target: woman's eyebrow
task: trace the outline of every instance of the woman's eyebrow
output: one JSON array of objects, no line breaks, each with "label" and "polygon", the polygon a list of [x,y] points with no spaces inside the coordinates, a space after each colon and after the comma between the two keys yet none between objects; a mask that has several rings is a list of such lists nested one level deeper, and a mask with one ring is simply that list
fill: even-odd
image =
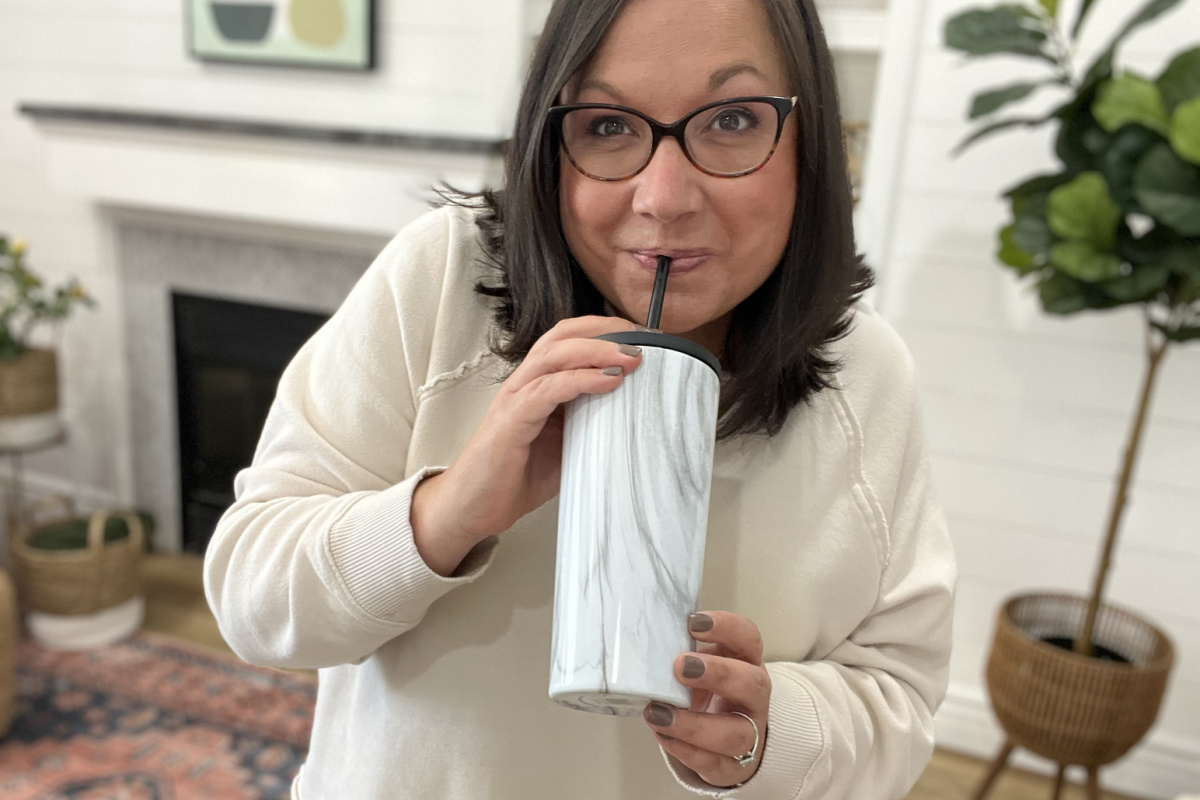
[{"label": "woman's eyebrow", "polygon": [[767,81],[766,76],[758,69],[750,63],[744,62],[739,62],[721,68],[713,72],[709,80],[708,89],[711,92],[715,91],[728,80],[737,75],[743,73],[751,73]]},{"label": "woman's eyebrow", "polygon": [[616,100],[621,104],[628,104],[623,95],[612,85],[602,81],[589,78],[585,78],[579,85],[576,95],[582,94],[585,90],[592,89],[604,92]]},{"label": "woman's eyebrow", "polygon": [[[767,80],[763,72],[753,65],[747,62],[739,62],[719,68],[711,74],[708,84],[708,92],[714,92],[726,82],[738,74],[749,73]],[[575,94],[578,95],[589,89],[600,91],[606,93],[620,104],[628,106],[628,102],[619,90],[609,83],[589,77],[583,79],[580,83]]]}]

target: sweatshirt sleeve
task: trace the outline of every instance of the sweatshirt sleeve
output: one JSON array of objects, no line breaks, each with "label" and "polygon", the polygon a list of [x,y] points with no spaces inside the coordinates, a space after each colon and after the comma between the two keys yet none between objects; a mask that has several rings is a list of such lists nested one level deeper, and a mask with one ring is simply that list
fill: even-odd
[{"label": "sweatshirt sleeve", "polygon": [[446,579],[430,570],[415,547],[409,516],[412,495],[419,481],[438,470],[435,464],[405,475],[409,442],[418,407],[417,390],[424,378],[448,248],[447,215],[433,213],[407,227],[379,256],[330,320],[302,348],[284,372],[253,461],[235,480],[235,503],[225,512],[207,548],[204,569],[206,595],[226,641],[244,660],[269,666],[319,668],[360,661],[391,639],[417,625],[431,604],[446,591],[477,578],[489,564],[497,540],[487,539],[468,554],[454,575]]},{"label": "sweatshirt sleeve", "polygon": [[859,485],[846,488],[858,494],[862,523],[882,539],[884,556],[874,606],[853,632],[827,653],[811,661],[768,663],[772,687],[766,740],[758,772],[742,786],[728,790],[710,786],[672,757],[666,758],[680,782],[698,794],[752,800],[883,800],[903,797],[918,779],[933,752],[934,715],[947,689],[956,567],[947,525],[933,490],[909,356],[891,329],[884,351],[894,357],[886,385],[876,385],[867,409],[857,408],[838,390],[836,406],[851,443],[862,454]]}]

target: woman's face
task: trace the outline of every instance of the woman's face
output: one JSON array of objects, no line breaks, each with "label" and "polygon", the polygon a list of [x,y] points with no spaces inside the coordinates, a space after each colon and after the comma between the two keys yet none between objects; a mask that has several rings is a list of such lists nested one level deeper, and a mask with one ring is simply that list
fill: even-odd
[{"label": "woman's face", "polygon": [[[781,258],[789,234],[796,193],[796,122],[790,114],[774,154],[760,171],[734,178],[709,176],[691,165],[675,138],[664,137],[644,171],[624,181],[606,182],[584,176],[564,155],[561,162],[560,212],[567,245],[592,283],[624,317],[644,323],[655,275],[656,253],[675,256],[660,327],[720,351],[731,311],[767,279]],[[791,96],[792,91],[760,0],[633,0],[618,15],[587,68],[574,76],[563,92],[563,103],[610,103],[630,107],[664,123],[672,123],[703,104],[732,97],[754,95]]]}]

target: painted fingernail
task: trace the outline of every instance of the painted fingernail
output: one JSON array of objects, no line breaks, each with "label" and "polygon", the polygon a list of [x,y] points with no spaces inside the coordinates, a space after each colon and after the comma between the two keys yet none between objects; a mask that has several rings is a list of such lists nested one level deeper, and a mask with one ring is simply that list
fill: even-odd
[{"label": "painted fingernail", "polygon": [[705,671],[704,663],[700,659],[690,656],[686,656],[683,661],[682,670],[683,678],[693,679],[701,677]]},{"label": "painted fingernail", "polygon": [[655,702],[649,705],[646,717],[648,722],[653,725],[660,727],[665,727],[673,724],[673,712],[667,705]]},{"label": "painted fingernail", "polygon": [[624,372],[620,366],[611,366],[603,369],[601,371],[602,374],[608,376],[617,376],[622,374]]},{"label": "painted fingernail", "polygon": [[639,356],[641,353],[641,348],[637,346],[628,344],[619,344],[619,351],[626,356],[635,357]]},{"label": "painted fingernail", "polygon": [[711,630],[713,626],[713,620],[710,616],[700,613],[689,615],[688,622],[688,627],[691,632],[703,632]]}]

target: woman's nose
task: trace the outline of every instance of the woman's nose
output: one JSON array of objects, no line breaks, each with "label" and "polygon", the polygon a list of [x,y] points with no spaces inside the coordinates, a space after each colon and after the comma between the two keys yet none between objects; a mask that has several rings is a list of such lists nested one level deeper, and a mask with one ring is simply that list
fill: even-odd
[{"label": "woman's nose", "polygon": [[703,174],[691,164],[678,141],[672,137],[665,137],[660,142],[649,164],[633,179],[636,183],[633,201],[633,211],[640,215],[649,216],[661,222],[669,222],[698,210],[703,199],[698,180]]}]

